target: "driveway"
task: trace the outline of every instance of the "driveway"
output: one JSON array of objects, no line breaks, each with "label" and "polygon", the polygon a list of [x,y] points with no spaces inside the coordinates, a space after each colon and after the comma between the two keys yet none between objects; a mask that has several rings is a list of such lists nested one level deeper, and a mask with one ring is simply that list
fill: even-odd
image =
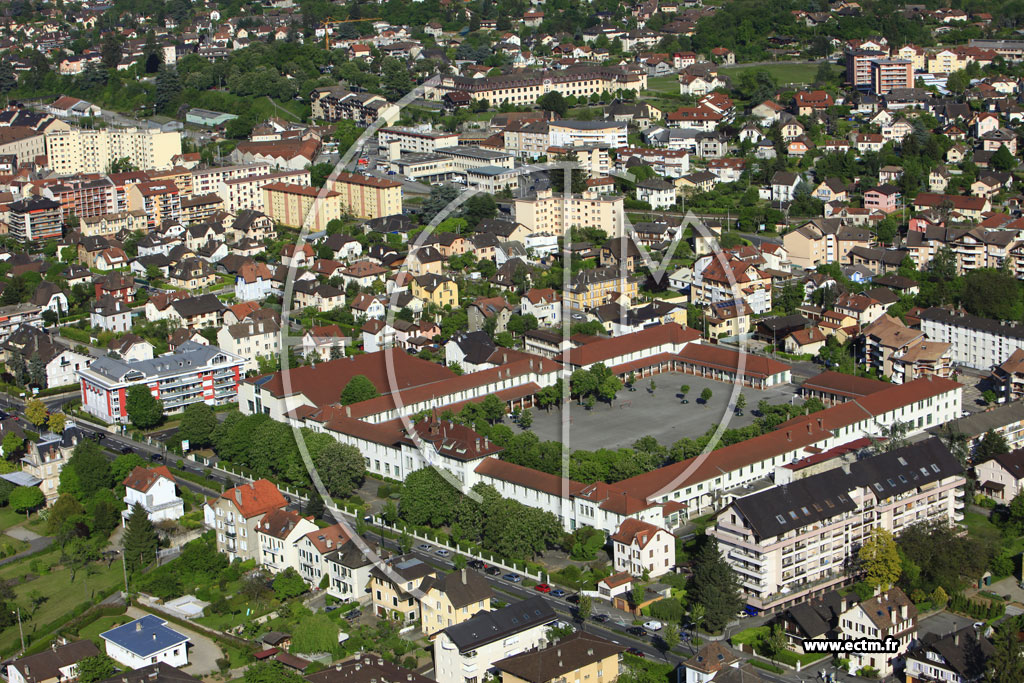
[{"label": "driveway", "polygon": [[[191,644],[188,651],[189,665],[181,669],[186,673],[196,676],[203,676],[218,671],[217,660],[224,656],[220,648],[208,637],[194,630],[172,623],[170,627],[190,638]],[[149,613],[136,607],[129,607],[126,613],[134,619],[145,616]]]}]

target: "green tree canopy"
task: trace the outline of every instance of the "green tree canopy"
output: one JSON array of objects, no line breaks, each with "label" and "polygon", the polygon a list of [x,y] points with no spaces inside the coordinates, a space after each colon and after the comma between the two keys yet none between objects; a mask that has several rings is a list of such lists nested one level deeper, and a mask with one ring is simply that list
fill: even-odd
[{"label": "green tree canopy", "polygon": [[191,448],[204,448],[211,445],[213,432],[218,423],[212,407],[202,402],[189,404],[183,411],[178,436],[183,440],[188,440]]},{"label": "green tree canopy", "polygon": [[378,397],[380,394],[375,385],[364,375],[359,374],[354,376],[346,385],[341,394],[339,402],[343,405],[349,405]]},{"label": "green tree canopy", "polygon": [[132,423],[140,429],[149,429],[159,424],[163,418],[163,402],[153,396],[150,389],[146,385],[140,384],[129,387],[126,397],[126,408],[128,416]]},{"label": "green tree canopy", "polygon": [[158,543],[158,537],[146,511],[139,503],[133,507],[126,523],[123,539],[124,552],[128,570],[133,572],[142,570],[155,560]]}]

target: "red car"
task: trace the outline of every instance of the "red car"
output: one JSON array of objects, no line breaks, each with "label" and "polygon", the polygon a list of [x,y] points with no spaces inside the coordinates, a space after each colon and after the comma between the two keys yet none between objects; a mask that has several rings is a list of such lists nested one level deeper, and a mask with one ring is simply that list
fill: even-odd
[{"label": "red car", "polygon": [[537,584],[534,588],[537,591],[543,593],[550,593],[552,589],[550,585],[546,583]]}]

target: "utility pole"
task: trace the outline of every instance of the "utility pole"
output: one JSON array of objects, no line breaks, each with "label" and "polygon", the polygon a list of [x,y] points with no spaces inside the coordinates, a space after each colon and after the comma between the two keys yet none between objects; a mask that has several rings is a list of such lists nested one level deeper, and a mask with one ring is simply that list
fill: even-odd
[{"label": "utility pole", "polygon": [[17,615],[19,628],[19,632],[21,641],[21,652],[24,653],[25,649],[25,644],[23,631],[22,624],[20,616],[20,605],[17,608]]},{"label": "utility pole", "polygon": [[128,582],[126,566],[126,551],[122,542],[122,560],[125,591],[124,589],[126,600],[128,595]]}]

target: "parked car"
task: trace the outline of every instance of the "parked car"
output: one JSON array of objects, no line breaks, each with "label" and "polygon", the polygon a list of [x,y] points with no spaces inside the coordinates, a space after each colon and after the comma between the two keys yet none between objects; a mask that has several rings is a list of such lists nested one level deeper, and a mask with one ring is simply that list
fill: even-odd
[{"label": "parked car", "polygon": [[560,598],[566,597],[567,593],[564,589],[557,588],[550,591],[550,595],[553,597]]},{"label": "parked car", "polygon": [[626,649],[626,653],[634,656],[640,658],[646,658],[646,654],[642,651],[634,647],[630,647]]},{"label": "parked car", "polygon": [[606,622],[611,618],[606,614],[595,614],[592,618],[595,622],[602,623]]},{"label": "parked car", "polygon": [[492,576],[497,576],[501,574],[500,568],[494,566],[486,567],[485,573]]},{"label": "parked car", "polygon": [[149,459],[153,462],[164,462],[165,459],[162,453],[155,453],[150,455]]},{"label": "parked car", "polygon": [[522,581],[522,577],[515,573],[510,572],[503,575],[503,579],[510,582],[515,583],[519,583]]},{"label": "parked car", "polygon": [[627,634],[637,637],[646,637],[648,634],[644,628],[640,626],[633,626],[627,629]]},{"label": "parked car", "polygon": [[449,550],[445,549],[441,548],[443,549],[438,549],[435,554],[441,557],[447,557],[451,554]]},{"label": "parked car", "polygon": [[358,618],[362,615],[361,610],[358,609],[354,609],[344,614],[345,619],[350,621]]},{"label": "parked car", "polygon": [[480,570],[486,570],[490,565],[478,559],[475,559],[468,562],[467,565],[470,568]]},{"label": "parked car", "polygon": [[551,593],[551,586],[546,583],[541,583],[534,586],[534,590],[543,593]]},{"label": "parked car", "polygon": [[423,543],[423,544],[418,544],[417,549],[422,551],[425,552],[429,552],[433,550],[433,546]]},{"label": "parked car", "polygon": [[642,624],[644,628],[649,631],[657,631],[661,629],[663,625],[660,621],[654,620],[650,620]]}]

